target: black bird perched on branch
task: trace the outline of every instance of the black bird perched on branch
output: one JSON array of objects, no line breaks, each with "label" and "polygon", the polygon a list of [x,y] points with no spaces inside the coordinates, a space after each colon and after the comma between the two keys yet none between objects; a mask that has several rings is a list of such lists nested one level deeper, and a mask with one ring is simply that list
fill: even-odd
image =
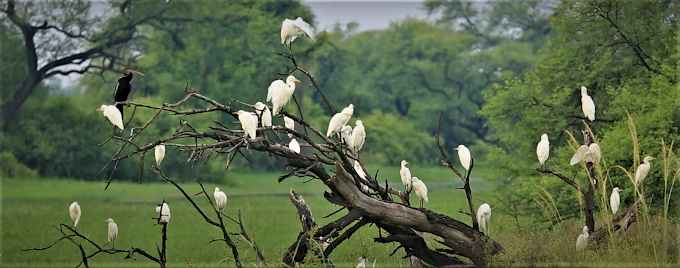
[{"label": "black bird perched on branch", "polygon": [[[117,102],[123,102],[127,101],[128,96],[131,91],[131,82],[133,78],[133,72],[144,76],[144,74],[140,72],[133,68],[125,68],[123,76],[118,79],[114,92],[114,100]],[[116,104],[116,108],[120,111],[122,118],[123,116],[123,104],[118,103],[120,104]]]}]

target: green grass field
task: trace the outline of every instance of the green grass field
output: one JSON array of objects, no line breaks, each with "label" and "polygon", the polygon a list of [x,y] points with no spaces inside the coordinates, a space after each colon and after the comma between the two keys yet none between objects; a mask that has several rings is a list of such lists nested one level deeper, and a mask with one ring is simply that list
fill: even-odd
[{"label": "green grass field", "polygon": [[[69,223],[68,207],[72,201],[79,201],[83,214],[77,230],[102,245],[106,243],[107,218],[113,218],[120,228],[116,248],[139,247],[156,256],[156,243],[160,242],[161,226],[154,226],[155,205],[165,199],[169,202],[172,214],[171,222],[168,227],[168,263],[174,267],[195,267],[232,266],[233,259],[228,247],[223,243],[208,243],[212,238],[221,236],[220,230],[206,223],[201,217],[171,184],[158,182],[131,183],[115,182],[105,191],[103,182],[84,182],[71,179],[2,179],[2,245],[0,259],[4,267],[75,267],[80,261],[78,249],[66,239],[47,251],[20,252],[23,248],[44,247],[62,236],[50,224]],[[303,196],[313,211],[317,223],[323,225],[342,216],[342,212],[327,219],[321,218],[338,209],[323,198],[324,185],[318,181],[302,183],[305,179],[294,177],[277,184],[278,173],[231,175],[239,178],[233,187],[205,183],[210,196],[216,185],[228,194],[227,215],[236,216],[237,209],[241,210],[245,227],[261,248],[270,266],[283,266],[280,261],[284,251],[296,238],[301,228],[295,208],[288,199],[288,192],[290,188]],[[449,169],[411,167],[412,172],[428,184],[430,202],[425,207],[468,223],[470,218],[456,211],[467,208],[464,191],[455,189],[463,184]],[[370,260],[377,258],[377,267],[405,267],[409,264],[401,258],[403,250],[391,257],[387,256],[397,246],[392,244],[381,245],[371,242],[378,233],[377,228],[366,226],[335,250],[330,258],[339,267],[356,265],[356,258],[365,253]],[[140,256],[137,260],[124,260],[124,255],[99,255],[90,260],[92,267],[143,267],[156,265]],[[245,266],[260,266],[255,254],[245,242],[234,236]],[[388,179],[392,185],[401,185],[397,167],[380,167],[379,180]],[[489,187],[478,178],[472,181],[475,203],[487,202],[483,192]],[[197,193],[201,190],[196,182],[182,185],[189,194]],[[215,217],[204,197],[194,197],[198,204]],[[230,231],[236,231],[237,224],[229,224]],[[377,167],[368,167],[373,174]]]}]

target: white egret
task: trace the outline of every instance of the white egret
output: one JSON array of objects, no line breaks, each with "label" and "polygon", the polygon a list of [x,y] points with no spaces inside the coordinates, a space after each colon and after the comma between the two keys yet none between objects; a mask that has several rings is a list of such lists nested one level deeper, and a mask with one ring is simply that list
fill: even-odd
[{"label": "white egret", "polygon": [[103,111],[103,115],[114,125],[123,131],[124,127],[123,122],[122,115],[118,109],[115,106],[111,105],[106,105],[102,104],[100,108],[97,109],[97,111]]},{"label": "white egret", "polygon": [[412,183],[410,169],[405,166],[409,164],[406,160],[402,160],[401,163],[400,175],[402,182],[404,186],[404,191],[406,192],[410,190],[411,188],[411,181]]},{"label": "white egret", "polygon": [[344,125],[339,133],[342,141],[348,148],[351,148],[352,131],[353,131],[351,126],[349,125]]},{"label": "white egret", "polygon": [[589,151],[591,158],[594,163],[599,163],[601,159],[601,150],[598,144],[596,143],[591,143],[589,147]]},{"label": "white egret", "polygon": [[268,106],[261,102],[257,102],[254,106],[255,106],[256,111],[255,111],[258,116],[261,116],[261,123],[263,127],[268,126],[272,126],[272,116],[271,112],[268,107]]},{"label": "white egret", "polygon": [[215,187],[214,194],[214,196],[215,202],[219,211],[222,212],[226,206],[227,202],[227,198],[226,194],[217,187]]},{"label": "white egret", "polygon": [[271,83],[268,89],[267,101],[271,101],[273,108],[273,115],[277,115],[280,111],[289,101],[294,93],[295,89],[295,82],[301,82],[297,79],[291,75],[287,77],[285,84],[282,80],[276,80]]},{"label": "white egret", "polygon": [[486,232],[487,232],[488,224],[489,221],[491,216],[491,208],[489,204],[485,203],[479,206],[477,213],[477,221],[480,227]]},{"label": "white egret", "polygon": [[299,154],[300,154],[301,148],[299,144],[296,139],[293,138],[290,142],[289,144],[289,148],[293,151]]},{"label": "white egret", "polygon": [[107,220],[103,222],[108,222],[108,243],[110,243],[112,244],[112,248],[115,248],[115,240],[117,239],[118,231],[118,227],[117,225],[112,218],[110,218]]},{"label": "white egret", "polygon": [[366,135],[365,129],[362,120],[357,120],[355,123],[356,125],[352,131],[351,144],[352,151],[356,154],[357,154],[359,150],[361,150],[365,141]]},{"label": "white egret", "polygon": [[316,37],[311,28],[311,26],[300,17],[296,18],[298,19],[293,20],[289,19],[285,19],[282,23],[281,28],[281,43],[286,45],[290,45],[298,36],[307,36],[316,43]]},{"label": "white egret", "polygon": [[161,206],[156,206],[156,212],[160,213],[160,222],[162,222],[169,223],[171,215],[169,205],[165,202],[163,202]]},{"label": "white egret", "polygon": [[[285,127],[289,129],[294,130],[294,126],[295,124],[294,120],[286,116],[284,116],[283,119],[284,119],[284,123]],[[289,133],[288,136],[290,138],[294,137],[293,136],[293,134]]]},{"label": "white egret", "polygon": [[549,142],[548,135],[544,133],[544,134],[541,135],[541,140],[537,145],[536,151],[538,159],[542,169],[543,169],[544,164],[549,157]]},{"label": "white egret", "polygon": [[581,234],[577,237],[576,244],[576,249],[579,250],[583,250],[586,248],[587,244],[587,240],[589,237],[589,230],[587,226],[584,226]]},{"label": "white egret", "polygon": [[461,144],[457,147],[453,149],[458,151],[458,154],[461,164],[466,171],[466,175],[467,175],[467,171],[469,171],[471,162],[471,154],[469,150],[466,146]]},{"label": "white egret", "polygon": [[239,122],[240,122],[245,133],[252,138],[256,138],[256,130],[258,122],[257,117],[254,113],[249,112],[242,110],[240,110],[232,113],[238,115]]},{"label": "white egret", "polygon": [[[354,162],[354,166],[353,167],[360,178],[368,180],[365,173],[359,162],[355,160]],[[362,190],[366,192],[369,191],[369,187],[366,185],[362,183],[361,184]]]},{"label": "white egret", "polygon": [[160,166],[164,158],[165,154],[165,145],[161,143],[161,144],[156,145],[154,151],[155,159],[157,166]]},{"label": "white egret", "polygon": [[610,206],[613,214],[616,214],[620,206],[620,196],[619,192],[623,191],[624,190],[617,188],[619,187],[615,187],[612,192],[611,196],[610,197]]},{"label": "white egret", "polygon": [[651,166],[650,161],[656,159],[656,158],[648,156],[646,156],[643,161],[643,165],[642,163],[637,169],[635,175],[635,181],[636,185],[641,185],[641,184],[646,178],[650,170]]},{"label": "white egret", "polygon": [[590,121],[594,121],[595,119],[595,105],[592,99],[588,94],[587,92],[587,88],[583,85],[581,88],[581,94],[582,110],[584,114]]},{"label": "white egret", "polygon": [[423,181],[421,180],[416,177],[412,177],[412,186],[416,194],[420,199],[420,207],[423,207],[423,201],[428,204],[427,189],[427,188]]},{"label": "white egret", "polygon": [[342,128],[345,125],[349,122],[354,111],[354,106],[353,104],[349,104],[349,106],[344,108],[340,113],[336,113],[331,119],[329,123],[329,125],[327,133],[327,137],[331,137],[331,135],[332,135],[339,132]]},{"label": "white egret", "polygon": [[81,208],[78,203],[79,202],[74,202],[70,205],[69,210],[69,212],[71,219],[73,223],[73,228],[77,228],[76,227],[79,222],[81,215]]},{"label": "white egret", "polygon": [[366,259],[364,257],[360,257],[359,259],[358,257],[359,262],[356,267],[357,268],[366,268]]},{"label": "white egret", "polygon": [[590,150],[588,146],[584,145],[581,145],[577,150],[573,156],[570,161],[570,165],[574,165],[580,162],[581,161],[592,162],[592,158],[590,154]]}]

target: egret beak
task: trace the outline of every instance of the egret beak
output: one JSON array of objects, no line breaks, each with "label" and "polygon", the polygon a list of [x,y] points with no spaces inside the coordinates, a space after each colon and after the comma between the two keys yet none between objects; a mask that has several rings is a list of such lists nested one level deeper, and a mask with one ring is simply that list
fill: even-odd
[{"label": "egret beak", "polygon": [[239,114],[238,110],[237,112],[232,112],[232,114]]},{"label": "egret beak", "polygon": [[409,162],[405,162],[406,165],[411,164]]},{"label": "egret beak", "polygon": [[96,109],[96,111],[102,111],[104,110],[100,107],[101,108]]},{"label": "egret beak", "polygon": [[108,220],[103,221],[106,222],[108,222]]},{"label": "egret beak", "polygon": [[459,150],[459,148],[457,147],[455,148],[452,149],[454,150]]},{"label": "egret beak", "polygon": [[293,78],[293,81],[296,82],[301,82],[301,81],[295,78]]},{"label": "egret beak", "polygon": [[619,193],[620,192],[624,191],[624,189],[619,189]]},{"label": "egret beak", "polygon": [[658,158],[652,157],[651,159],[653,160]]}]

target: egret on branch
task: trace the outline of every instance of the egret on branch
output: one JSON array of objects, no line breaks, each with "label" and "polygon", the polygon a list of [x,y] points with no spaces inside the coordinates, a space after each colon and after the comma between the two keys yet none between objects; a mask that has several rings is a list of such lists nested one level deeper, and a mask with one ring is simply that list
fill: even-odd
[{"label": "egret on branch", "polygon": [[577,150],[573,156],[570,161],[570,165],[574,165],[580,162],[580,161],[593,162],[589,147],[585,145],[581,145]]},{"label": "egret on branch", "polygon": [[601,159],[601,150],[598,144],[596,143],[591,143],[589,146],[589,152],[593,163],[599,163]]},{"label": "egret on branch", "polygon": [[256,137],[256,130],[258,122],[257,117],[254,113],[243,111],[245,110],[241,110],[232,113],[238,115],[239,122],[241,123],[243,129],[247,136],[249,136],[253,139],[257,138]]},{"label": "egret on branch", "polygon": [[405,160],[402,160],[401,163],[400,175],[402,182],[404,186],[404,191],[406,192],[410,191],[411,187],[412,178],[410,170],[406,165],[410,164]]},{"label": "egret on branch", "polygon": [[110,218],[107,220],[103,222],[108,222],[108,243],[112,244],[112,248],[115,248],[115,241],[117,237],[118,233],[118,227],[117,225],[112,218]]},{"label": "egret on branch", "polygon": [[261,125],[264,127],[268,126],[272,126],[272,116],[271,112],[268,107],[268,106],[261,102],[257,102],[255,105],[256,113],[259,116],[261,116]]},{"label": "egret on branch", "polygon": [[646,156],[643,161],[643,165],[642,163],[637,169],[635,175],[635,184],[639,186],[644,181],[650,170],[651,166],[650,161],[656,159],[656,158],[648,156]]},{"label": "egret on branch", "polygon": [[541,136],[541,140],[537,145],[536,151],[539,162],[541,166],[541,169],[544,169],[544,164],[549,157],[549,144],[548,135],[546,134],[542,134]]},{"label": "egret on branch", "polygon": [[156,145],[154,150],[155,158],[155,159],[157,166],[160,166],[164,158],[165,154],[165,145],[161,143],[161,144]]},{"label": "egret on branch", "polygon": [[281,31],[281,43],[289,46],[298,36],[307,36],[316,43],[316,37],[311,28],[312,27],[299,16],[296,20],[286,19],[282,22]]},{"label": "egret on branch", "polygon": [[[143,76],[145,75],[133,68],[125,68],[124,71],[123,76],[120,77],[117,82],[114,91],[114,100],[117,102],[123,102],[127,101],[129,93],[131,92],[131,82],[133,78],[133,72]],[[121,118],[123,118],[123,105],[123,103],[115,104],[121,115]]]},{"label": "egret on branch", "polygon": [[268,89],[267,100],[272,102],[273,110],[273,115],[277,115],[281,110],[289,101],[293,95],[295,90],[295,82],[301,82],[290,74],[287,78],[285,83],[281,80],[276,80],[271,83]]},{"label": "egret on branch", "polygon": [[581,94],[582,110],[584,114],[590,121],[594,121],[595,119],[595,105],[592,99],[588,94],[587,92],[587,88],[583,85],[581,88]]},{"label": "egret on branch", "polygon": [[[284,119],[284,123],[285,127],[289,129],[294,130],[294,126],[295,124],[294,120],[286,116],[284,116],[283,119]],[[288,136],[290,138],[294,137],[293,136],[293,134],[289,133]]]},{"label": "egret on branch", "polygon": [[[354,166],[353,166],[359,177],[363,179],[367,179],[366,175],[362,168],[360,162],[355,160],[354,162]],[[366,193],[369,189],[370,188],[366,185],[362,183],[361,182],[362,191],[363,189]]]},{"label": "egret on branch", "polygon": [[469,171],[471,162],[471,154],[469,150],[466,146],[461,144],[457,147],[453,149],[458,151],[458,154],[461,164],[466,171],[466,177],[467,175],[467,171]]},{"label": "egret on branch", "polygon": [[612,192],[611,196],[610,197],[610,206],[613,214],[616,214],[620,206],[620,197],[619,192],[623,191],[624,190],[617,188],[619,187],[615,187]]},{"label": "egret on branch", "polygon": [[490,219],[491,215],[491,208],[489,204],[485,203],[479,206],[477,213],[477,221],[480,227],[486,232],[487,232],[488,223]]},{"label": "egret on branch", "polygon": [[344,125],[341,129],[339,133],[341,137],[341,141],[349,148],[351,149],[352,145],[352,132],[353,130],[351,126],[349,125]]},{"label": "egret on branch", "polygon": [[162,222],[169,223],[171,215],[169,205],[165,202],[164,201],[161,205],[156,207],[156,212],[160,213],[160,222]]},{"label": "egret on branch", "polygon": [[365,129],[362,120],[357,120],[355,123],[356,125],[353,130],[351,140],[352,140],[351,145],[352,151],[356,154],[358,154],[358,151],[362,148],[365,141],[366,135]]},{"label": "egret on branch", "polygon": [[81,215],[81,209],[78,203],[79,202],[74,202],[70,205],[69,210],[70,217],[73,223],[74,230],[79,222]]},{"label": "egret on branch", "polygon": [[577,238],[576,245],[576,249],[579,250],[583,250],[586,248],[587,244],[587,240],[589,237],[589,230],[587,226],[584,226],[582,230],[582,234],[580,234]]},{"label": "egret on branch", "polygon": [[349,106],[344,108],[340,113],[337,113],[331,118],[327,132],[327,137],[331,137],[331,135],[332,135],[339,132],[342,128],[345,125],[349,122],[354,111],[354,106],[353,104],[349,104]]},{"label": "egret on branch", "polygon": [[293,151],[299,154],[300,154],[301,149],[299,144],[296,139],[293,138],[290,142],[289,144],[289,148]]},{"label": "egret on branch", "polygon": [[226,194],[217,187],[215,187],[214,193],[214,197],[216,205],[219,211],[222,212],[226,206],[227,202],[227,198]]},{"label": "egret on branch", "polygon": [[417,196],[419,197],[420,201],[420,206],[422,209],[423,205],[423,201],[425,201],[425,203],[428,203],[427,191],[428,191],[426,186],[423,181],[417,178],[418,177],[413,177],[411,178],[412,182],[412,186]]},{"label": "egret on branch", "polygon": [[120,129],[123,130],[124,128],[123,124],[122,115],[118,109],[114,106],[110,105],[106,105],[102,104],[100,108],[97,109],[97,111],[102,111],[104,116],[114,125]]}]

